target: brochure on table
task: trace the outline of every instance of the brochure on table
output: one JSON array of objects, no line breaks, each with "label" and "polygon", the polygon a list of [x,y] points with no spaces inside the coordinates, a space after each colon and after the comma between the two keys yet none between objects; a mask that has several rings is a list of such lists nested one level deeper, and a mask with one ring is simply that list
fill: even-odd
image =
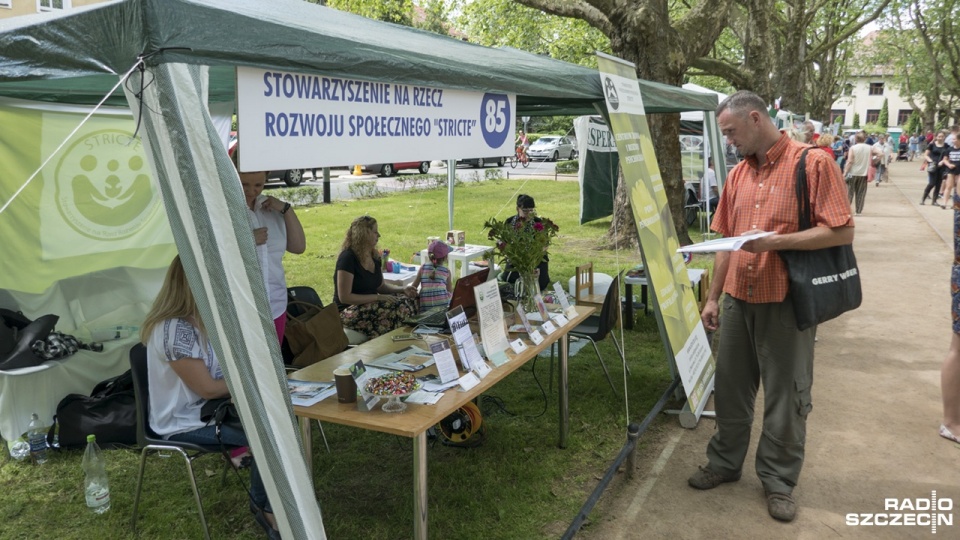
[{"label": "brochure on table", "polygon": [[460,377],[453,354],[448,341],[444,340],[429,344],[430,348],[437,367],[438,374],[442,383],[445,384],[454,382]]},{"label": "brochure on table", "polygon": [[539,345],[544,339],[541,333],[530,324],[529,319],[523,307],[519,303],[516,307],[516,312],[521,321],[523,328],[527,331],[528,336],[535,345]]},{"label": "brochure on table", "polygon": [[292,404],[295,406],[301,406],[306,407],[311,406],[331,396],[336,394],[336,388],[333,382],[329,381],[323,382],[287,379],[288,388]]},{"label": "brochure on table", "polygon": [[559,282],[555,282],[553,286],[554,287],[555,295],[559,303],[564,314],[568,317],[573,318],[577,316],[576,308],[569,303],[566,293]]},{"label": "brochure on table", "polygon": [[431,352],[414,345],[402,349],[379,357],[369,362],[367,366],[374,366],[392,370],[412,372],[419,371],[434,364],[434,358]]},{"label": "brochure on table", "polygon": [[459,353],[460,360],[462,367],[465,371],[471,371],[475,365],[484,361],[478,350],[476,342],[470,328],[466,315],[460,305],[452,310],[447,312],[447,317],[452,336]]},{"label": "brochure on table", "polygon": [[505,352],[510,346],[504,328],[503,311],[499,293],[498,282],[492,279],[474,287],[474,295],[476,300],[480,326],[480,334],[487,357],[497,366],[501,366],[509,360]]}]

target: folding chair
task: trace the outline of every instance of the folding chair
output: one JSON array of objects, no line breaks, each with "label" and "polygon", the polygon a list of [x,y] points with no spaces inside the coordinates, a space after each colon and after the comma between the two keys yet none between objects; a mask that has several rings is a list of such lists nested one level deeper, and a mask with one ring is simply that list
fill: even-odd
[{"label": "folding chair", "polygon": [[[178,453],[184,458],[205,538],[210,539],[209,531],[205,517],[192,463],[196,458],[209,454],[223,455],[220,445],[203,445],[186,442],[165,440],[155,433],[149,424],[149,392],[146,348],[141,344],[136,344],[130,351],[131,372],[134,384],[137,419],[137,442],[142,449],[135,497],[131,522],[132,528],[136,532],[138,509],[143,482],[146,459],[149,452],[159,452],[166,451]],[[230,465],[228,460],[224,465],[224,469],[221,483],[225,483],[227,469]]]},{"label": "folding chair", "polygon": [[[616,328],[620,313],[619,285],[621,276],[617,275],[613,280],[606,294],[601,308],[598,314],[592,315],[578,325],[569,332],[570,336],[588,339],[593,346],[605,375],[615,395],[619,395],[595,341],[601,341]],[[623,364],[624,354],[622,349],[614,334],[612,338]],[[552,386],[553,364],[553,348],[551,348],[550,379]]]}]

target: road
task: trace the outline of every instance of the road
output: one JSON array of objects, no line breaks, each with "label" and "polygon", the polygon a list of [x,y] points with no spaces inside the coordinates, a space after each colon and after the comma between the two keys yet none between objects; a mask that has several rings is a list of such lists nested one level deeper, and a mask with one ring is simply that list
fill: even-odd
[{"label": "road", "polygon": [[[512,178],[525,175],[547,178],[554,178],[556,163],[550,162],[532,161],[526,169],[519,165],[515,169],[508,166],[501,167],[489,166],[482,168],[459,166],[456,170],[457,178],[462,181],[474,181],[484,179],[488,170],[500,170],[504,178]],[[348,169],[331,169],[330,175],[331,199],[336,200],[350,199],[355,197],[350,190],[350,185],[360,182],[371,182],[372,178],[363,178],[341,177],[351,174]],[[402,189],[401,184],[397,182],[396,178],[410,175],[419,174],[415,169],[399,171],[398,176],[393,178],[381,177],[376,178],[379,191],[393,191]],[[310,171],[305,171],[302,186],[322,187],[322,172],[318,168],[316,172],[318,178],[314,181]],[[444,164],[435,161],[429,171],[430,174],[446,174],[447,170]],[[282,182],[273,182],[266,187],[271,188],[278,188],[285,187]]]}]

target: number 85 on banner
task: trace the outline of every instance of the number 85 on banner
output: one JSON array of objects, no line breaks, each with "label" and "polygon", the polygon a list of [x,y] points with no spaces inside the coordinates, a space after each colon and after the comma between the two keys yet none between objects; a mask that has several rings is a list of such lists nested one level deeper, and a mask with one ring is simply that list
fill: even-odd
[{"label": "number 85 on banner", "polygon": [[480,124],[485,142],[492,148],[498,149],[503,146],[508,137],[512,137],[512,127],[514,123],[514,114],[511,97],[505,94],[487,93],[482,97],[480,112]]}]

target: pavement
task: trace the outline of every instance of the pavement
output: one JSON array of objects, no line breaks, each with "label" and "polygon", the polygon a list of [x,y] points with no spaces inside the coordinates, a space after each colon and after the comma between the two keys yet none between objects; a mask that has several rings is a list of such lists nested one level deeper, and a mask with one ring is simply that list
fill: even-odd
[{"label": "pavement", "polygon": [[[808,418],[805,466],[794,494],[800,510],[792,523],[777,522],[768,515],[763,490],[754,470],[755,447],[763,412],[755,414],[754,435],[741,480],[704,492],[688,487],[687,478],[706,462],[705,449],[716,423],[704,416],[695,429],[683,429],[675,417],[668,417],[642,436],[634,479],[620,472],[577,537],[585,539],[700,538],[812,538],[960,538],[960,446],[937,435],[942,413],[939,370],[951,339],[950,292],[949,284],[953,252],[953,211],[918,203],[927,178],[916,162],[891,163],[889,183],[869,186],[863,214],[855,218],[856,230],[854,245],[860,269],[864,299],[861,307],[819,327],[815,361],[812,412]],[[905,525],[853,525],[850,514],[880,514],[873,519],[886,523],[896,519],[881,514],[898,514]],[[932,513],[939,525],[934,533],[929,521]],[[940,502],[928,509],[933,491]],[[647,411],[631,411],[637,422]],[[762,389],[756,409],[762,411]]]}]

